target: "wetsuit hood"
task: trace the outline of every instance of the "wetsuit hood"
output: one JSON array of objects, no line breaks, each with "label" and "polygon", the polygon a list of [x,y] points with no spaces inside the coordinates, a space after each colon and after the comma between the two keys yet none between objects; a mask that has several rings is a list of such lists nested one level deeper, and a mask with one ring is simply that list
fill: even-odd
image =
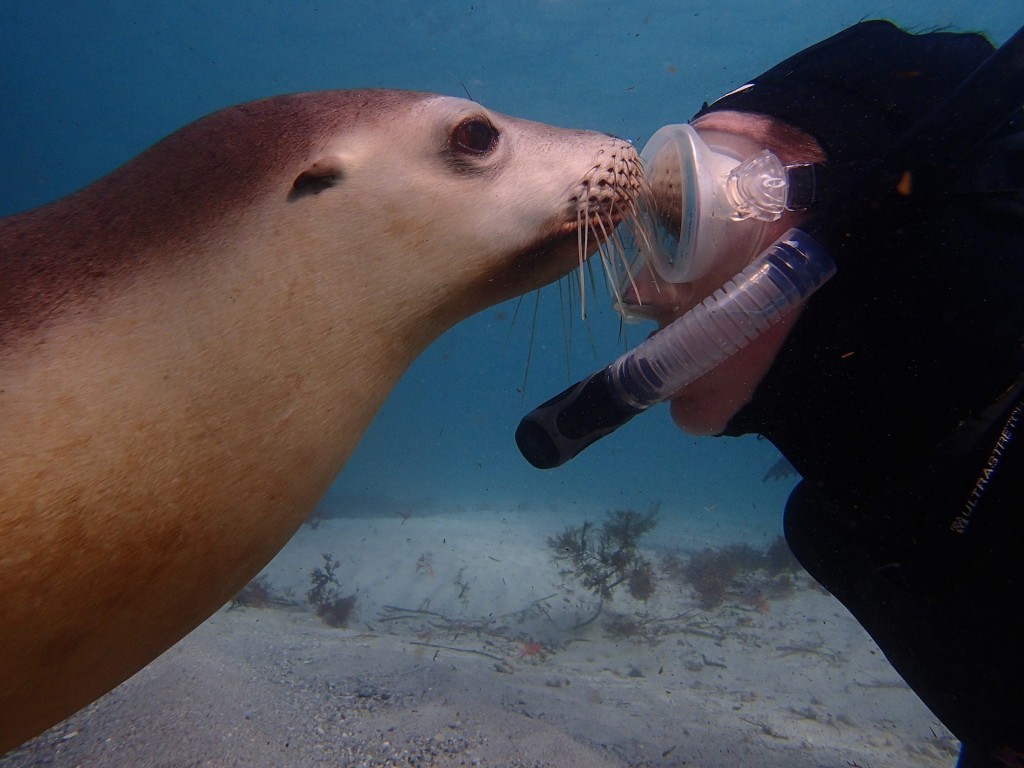
[{"label": "wetsuit hood", "polygon": [[796,54],[700,110],[690,122],[706,114],[724,110],[759,113],[783,121],[813,136],[824,149],[830,166],[846,170],[851,166],[865,166],[897,141],[994,51],[992,44],[981,34],[939,32],[920,35],[909,34],[887,21],[876,20],[859,23]]},{"label": "wetsuit hood", "polygon": [[[993,147],[1020,145],[1019,121],[1012,121],[970,157],[933,159],[930,179],[911,195],[868,207],[829,248],[839,267],[836,277],[809,301],[799,321],[751,400],[729,423],[724,434],[761,433],[774,442],[807,480],[837,496],[868,494],[909,466],[968,415],[993,401],[1023,370],[1024,305],[1018,293],[1024,282],[1024,198],[1017,192],[959,183],[943,186],[942,178],[970,179]],[[981,35],[944,33],[911,35],[882,20],[862,23],[793,56],[702,111],[733,110],[756,112],[780,119],[814,136],[826,151],[829,165],[840,170],[862,165],[897,140],[991,54],[993,46]],[[844,194],[840,183],[829,194]]]}]

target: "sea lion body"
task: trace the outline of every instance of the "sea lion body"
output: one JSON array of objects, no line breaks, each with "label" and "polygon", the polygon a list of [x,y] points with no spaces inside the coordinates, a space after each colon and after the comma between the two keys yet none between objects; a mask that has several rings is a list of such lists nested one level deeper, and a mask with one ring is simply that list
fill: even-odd
[{"label": "sea lion body", "polygon": [[336,475],[395,381],[420,351],[451,325],[477,310],[555,279],[575,264],[579,227],[603,233],[628,209],[639,179],[638,160],[629,144],[599,134],[556,129],[499,115],[466,100],[409,92],[344,91],[283,96],[223,110],[182,129],[98,182],[53,204],[0,221],[0,531],[0,752],[12,747],[108,691],[177,641],[236,593],[289,539]]}]

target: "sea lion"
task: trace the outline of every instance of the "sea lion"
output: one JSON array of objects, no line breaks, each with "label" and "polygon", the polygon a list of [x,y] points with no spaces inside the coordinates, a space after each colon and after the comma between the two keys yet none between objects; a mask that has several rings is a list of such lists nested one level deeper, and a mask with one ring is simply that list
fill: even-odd
[{"label": "sea lion", "polygon": [[594,247],[631,208],[642,178],[638,158],[626,142],[596,133],[562,130],[497,114],[467,100],[420,93],[369,90],[311,93],[272,98],[222,110],[181,129],[106,177],[62,200],[0,221],[0,663],[0,753],[15,746],[114,687],[185,635],[238,591],[288,540],[332,481],[397,378],[430,341],[468,314],[556,279],[574,265],[583,238]]}]

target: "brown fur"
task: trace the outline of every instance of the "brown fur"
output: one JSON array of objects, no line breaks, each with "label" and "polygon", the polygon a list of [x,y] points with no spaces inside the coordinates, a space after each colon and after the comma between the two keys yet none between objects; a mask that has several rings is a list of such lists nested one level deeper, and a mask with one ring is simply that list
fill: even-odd
[{"label": "brown fur", "polygon": [[30,331],[71,303],[115,291],[125,274],[147,267],[149,260],[199,252],[210,238],[255,201],[268,176],[290,166],[299,167],[323,147],[311,144],[310,137],[329,136],[346,124],[425,97],[422,93],[394,91],[340,91],[291,95],[239,105],[201,119],[167,137],[142,154],[80,192],[43,207],[0,221],[0,242],[5,278],[0,284],[0,343],[14,334]]}]

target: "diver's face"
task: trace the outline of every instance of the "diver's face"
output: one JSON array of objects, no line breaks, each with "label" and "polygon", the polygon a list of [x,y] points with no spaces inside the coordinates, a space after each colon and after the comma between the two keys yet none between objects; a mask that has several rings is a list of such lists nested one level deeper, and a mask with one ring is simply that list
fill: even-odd
[{"label": "diver's face", "polygon": [[[780,323],[764,332],[745,347],[706,374],[675,394],[670,400],[670,412],[673,420],[680,429],[693,434],[720,434],[738,410],[750,400],[757,386],[770,367],[800,313],[799,308]],[[798,225],[802,217],[787,212],[780,220],[767,225],[758,238],[755,249],[748,242],[733,252],[723,252],[709,272],[691,282],[668,284],[654,282],[646,269],[637,277],[635,290],[647,316],[663,328],[705,299],[748,265],[751,252],[760,253],[789,229]],[[739,113],[721,112],[708,115],[693,124],[700,133],[713,132],[720,143],[723,133],[730,133],[742,155],[750,155],[762,148],[748,137],[755,134],[751,121],[763,121],[767,118]],[[819,162],[824,157],[798,158]]]},{"label": "diver's face", "polygon": [[[770,367],[800,312],[799,308],[756,338],[751,343],[675,394],[670,400],[670,415],[680,429],[693,434],[720,434],[733,415],[750,400],[757,386]],[[711,272],[692,282],[654,285],[653,281],[637,278],[637,288],[647,316],[663,328],[710,295],[745,267],[749,261],[749,252],[745,248],[741,254],[723,259]],[[759,246],[763,250],[796,223],[788,215],[766,227]]]}]

